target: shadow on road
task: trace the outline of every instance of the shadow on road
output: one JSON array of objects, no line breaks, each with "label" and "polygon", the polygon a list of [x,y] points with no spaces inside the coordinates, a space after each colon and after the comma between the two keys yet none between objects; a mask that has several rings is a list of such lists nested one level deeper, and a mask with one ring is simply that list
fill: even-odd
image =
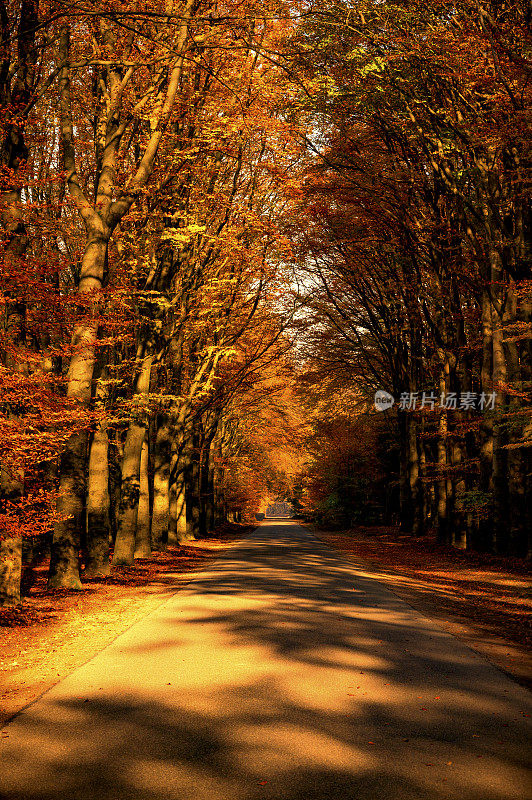
[{"label": "shadow on road", "polygon": [[527,799],[526,726],[527,692],[406,605],[370,577],[342,561],[303,528],[282,522],[260,526],[250,538],[222,556],[212,569],[41,700],[7,727],[0,781],[6,800],[47,800],[60,797],[129,800],[322,800],[352,798],[358,800],[405,800],[430,799],[491,800]]}]

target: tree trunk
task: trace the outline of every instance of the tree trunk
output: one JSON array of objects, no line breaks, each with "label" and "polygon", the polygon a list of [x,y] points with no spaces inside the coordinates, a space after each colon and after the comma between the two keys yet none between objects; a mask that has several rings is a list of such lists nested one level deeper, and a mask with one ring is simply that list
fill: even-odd
[{"label": "tree trunk", "polygon": [[179,543],[184,543],[190,540],[187,533],[186,512],[186,487],[182,475],[178,482],[176,482],[176,529],[177,539]]},{"label": "tree trunk", "polygon": [[214,523],[215,527],[222,525],[225,519],[225,505],[223,492],[224,468],[214,465]]},{"label": "tree trunk", "polygon": [[200,535],[203,539],[207,534],[207,516],[208,494],[209,489],[208,484],[209,475],[208,472],[208,445],[204,442],[203,446],[198,454],[198,481],[199,485],[200,515],[199,523],[200,531]]},{"label": "tree trunk", "polygon": [[[4,540],[0,529],[0,605],[14,605],[19,603],[21,598],[21,586],[23,543],[21,537],[8,537]],[[4,330],[10,331],[12,342],[16,351],[17,346],[24,347],[26,306],[17,302],[8,302],[5,311]],[[20,499],[24,489],[24,476],[22,472],[18,480],[10,475],[6,469],[0,463],[0,514],[5,501]],[[22,373],[26,372],[25,364],[20,361],[17,356],[9,352],[5,352],[4,366],[16,372]],[[8,412],[8,417],[14,416]]]},{"label": "tree trunk", "polygon": [[170,496],[170,505],[168,539],[169,544],[180,545],[192,540],[187,529],[186,504],[186,460],[182,448],[181,437],[175,435],[172,444],[172,456]]},{"label": "tree trunk", "polygon": [[171,475],[169,483],[168,498],[169,509],[168,510],[168,536],[167,540],[168,544],[175,546],[179,544],[177,532],[177,484],[175,479],[172,479],[172,467],[170,471]]},{"label": "tree trunk", "polygon": [[149,558],[151,554],[151,532],[149,478],[148,470],[149,464],[149,439],[147,430],[142,447],[140,463],[140,490],[138,506],[138,512],[135,543],[134,558]]},{"label": "tree trunk", "polygon": [[[60,462],[60,494],[57,507],[59,519],[54,530],[48,584],[49,588],[82,588],[79,576],[79,550],[85,502],[88,434],[84,431],[73,435],[68,441]],[[68,396],[88,407],[92,396],[92,387],[95,358],[95,342],[98,331],[98,323],[90,319],[80,322],[75,328],[72,342],[74,350],[68,374]],[[101,290],[106,260],[108,239],[94,230],[87,241],[81,267],[81,275],[78,291],[84,293]]]},{"label": "tree trunk", "polygon": [[118,528],[113,558],[113,565],[132,565],[134,561],[136,534],[139,505],[140,485],[140,468],[142,451],[146,433],[146,427],[132,421],[129,427],[124,448],[124,454],[122,468],[121,493]]},{"label": "tree trunk", "polygon": [[447,410],[441,409],[439,413],[437,449],[437,466],[439,478],[437,484],[437,538],[440,543],[448,543],[448,537],[447,481],[446,479],[447,459]]},{"label": "tree trunk", "polygon": [[[433,495],[429,487],[422,483],[421,511],[422,531],[425,531],[431,525],[433,517]],[[428,444],[423,435],[425,431],[425,425],[422,420],[422,437],[419,443],[419,463],[420,475],[422,478],[426,476],[427,468],[427,458],[427,454]]]},{"label": "tree trunk", "polygon": [[400,527],[403,532],[411,533],[413,529],[413,500],[411,492],[410,474],[409,467],[409,438],[408,431],[409,429],[407,412],[398,412],[398,419],[400,456],[400,473],[399,478],[400,500]]},{"label": "tree trunk", "polygon": [[207,483],[205,501],[206,527],[207,532],[210,533],[214,530],[215,524],[215,506],[214,483],[215,477],[214,454],[214,449],[211,443],[208,453],[206,469],[207,473]]},{"label": "tree trunk", "polygon": [[168,493],[168,544],[175,546],[179,544],[178,527],[178,499],[177,495],[181,491],[180,486],[182,483],[182,470],[180,466],[181,458],[180,447],[181,449],[181,438],[174,426],[171,444],[170,475]]},{"label": "tree trunk", "polygon": [[96,430],[90,447],[87,507],[87,560],[85,571],[86,577],[106,576],[110,573],[109,550],[110,528],[109,460],[109,444],[106,424],[101,424]]},{"label": "tree trunk", "polygon": [[82,589],[79,573],[79,561],[80,539],[85,509],[85,471],[87,456],[87,431],[82,431],[70,437],[68,444],[61,458],[59,492],[57,508],[59,518],[55,525],[52,541],[48,584],[48,588]]},{"label": "tree trunk", "polygon": [[110,543],[115,544],[118,522],[120,502],[121,465],[123,458],[123,443],[119,435],[111,442],[109,442],[109,480],[110,502]]},{"label": "tree trunk", "polygon": [[[482,550],[489,550],[492,546],[492,527],[493,521],[491,516],[493,496],[493,476],[492,472],[493,452],[493,419],[489,413],[483,412],[480,427],[480,476],[479,483],[480,489],[486,500],[485,506],[481,511],[478,522],[478,534],[475,546]],[[492,340],[493,326],[491,302],[487,288],[482,294],[482,351],[481,384],[482,391],[487,395],[492,389],[493,344]]]},{"label": "tree trunk", "polygon": [[452,524],[452,534],[451,541],[453,546],[458,549],[466,549],[468,545],[467,537],[466,520],[463,504],[463,496],[466,489],[465,480],[461,472],[461,463],[463,459],[461,443],[456,437],[452,443],[452,460],[453,468],[459,471],[455,474],[454,481],[454,512]]},{"label": "tree trunk", "polygon": [[[507,379],[510,386],[520,394],[519,398],[509,397],[508,408],[514,419],[514,424],[509,428],[508,435],[509,443],[520,446],[508,448],[506,452],[507,463],[508,507],[510,514],[508,522],[508,551],[510,555],[525,556],[527,552],[527,532],[530,521],[527,508],[526,485],[527,463],[525,456],[527,450],[521,445],[526,439],[526,411],[523,407],[522,396],[525,389],[523,375],[526,371],[526,347],[522,346],[523,368],[521,366],[519,348],[516,342],[510,338],[504,344],[507,367]],[[505,329],[512,330],[519,321],[517,290],[512,280],[508,295],[504,320]],[[526,320],[525,325],[530,324],[530,320]],[[524,312],[522,316],[526,316],[526,308]]]},{"label": "tree trunk", "polygon": [[149,394],[153,359],[151,342],[145,342],[141,348],[142,360],[138,357],[139,362],[139,372],[136,381],[132,415],[125,442],[121,478],[121,496],[118,526],[113,559],[114,565],[132,565],[134,561],[139,506],[141,463],[142,453],[149,425],[146,415],[145,404]]},{"label": "tree trunk", "polygon": [[[507,452],[504,448],[506,437],[502,416],[505,410],[504,395],[504,387],[507,379],[506,364],[503,339],[504,335],[502,320],[502,315],[493,307],[493,329],[492,333],[493,349],[493,389],[497,394],[495,402],[495,416],[493,428],[493,448],[492,467],[494,506],[492,541],[492,548],[495,553],[506,553],[508,548],[508,516]],[[498,269],[494,271],[494,283],[502,279],[501,271]]]},{"label": "tree trunk", "polygon": [[21,597],[22,550],[22,537],[0,539],[0,606],[12,606],[20,603]]},{"label": "tree trunk", "polygon": [[410,413],[408,423],[408,470],[413,517],[412,520],[412,532],[414,536],[421,536],[424,532],[423,509],[423,489],[420,477],[420,469],[418,443],[417,438],[418,424],[414,417]]},{"label": "tree trunk", "polygon": [[198,443],[196,434],[194,434],[192,441],[189,445],[190,449],[186,454],[185,484],[186,489],[187,536],[192,539],[199,538],[201,534],[200,523],[201,508],[200,505],[200,483],[199,452]]},{"label": "tree trunk", "polygon": [[[2,345],[9,339],[14,348],[13,354],[6,349],[3,364],[9,370],[27,373],[18,358],[17,347],[25,348],[26,323],[26,302],[21,300],[15,285],[13,295],[4,280],[9,274],[9,265],[19,263],[26,252],[29,244],[28,232],[20,205],[21,197],[19,170],[28,161],[28,150],[25,138],[25,128],[28,111],[23,111],[37,86],[36,76],[41,73],[37,65],[36,35],[39,15],[38,2],[25,2],[14,6],[20,8],[19,22],[11,28],[8,13],[9,4],[2,3],[2,75],[0,79],[0,103],[3,112],[0,157],[0,226],[2,230],[2,267],[4,311]],[[20,602],[22,566],[22,539],[18,537],[1,538],[4,532],[0,531],[0,606],[14,605]],[[3,499],[21,496],[25,482],[10,478],[0,463],[0,513]]]},{"label": "tree trunk", "polygon": [[168,539],[169,507],[170,454],[170,423],[167,415],[161,415],[156,435],[154,465],[152,531],[152,546],[154,550],[164,550]]}]

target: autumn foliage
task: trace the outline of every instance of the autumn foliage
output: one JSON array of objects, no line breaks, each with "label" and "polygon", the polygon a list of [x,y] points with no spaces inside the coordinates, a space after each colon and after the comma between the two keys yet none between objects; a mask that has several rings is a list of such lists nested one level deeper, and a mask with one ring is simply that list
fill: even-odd
[{"label": "autumn foliage", "polygon": [[458,3],[334,3],[301,27],[299,65],[305,90],[301,104],[313,114],[315,133],[306,138],[315,162],[308,169],[300,217],[292,229],[310,287],[307,303],[314,325],[309,345],[322,369],[336,376],[336,382],[365,392],[369,410],[376,390],[389,392],[396,404],[384,414],[394,429],[399,455],[393,472],[399,485],[399,516],[403,530],[421,534],[436,527],[440,540],[457,546],[526,554],[530,549],[531,346],[530,263],[530,63],[529,10],[524,3],[474,3],[466,1]]},{"label": "autumn foliage", "polygon": [[[361,518],[396,520],[415,534],[437,527],[441,539],[456,545],[527,554],[529,522],[530,388],[530,47],[525,4],[487,3],[314,3],[250,0],[234,3],[181,0],[144,4],[20,1],[0,4],[2,147],[0,182],[0,389],[0,603],[19,602],[22,563],[32,559],[30,540],[50,549],[49,588],[80,589],[80,563],[88,576],[107,575],[112,563],[120,566],[213,530],[229,517],[253,517],[271,502],[288,500],[302,513],[344,525]],[[493,408],[398,408],[399,397],[430,391],[437,396],[495,395]],[[371,401],[378,388],[396,397],[394,409],[380,416]]]}]

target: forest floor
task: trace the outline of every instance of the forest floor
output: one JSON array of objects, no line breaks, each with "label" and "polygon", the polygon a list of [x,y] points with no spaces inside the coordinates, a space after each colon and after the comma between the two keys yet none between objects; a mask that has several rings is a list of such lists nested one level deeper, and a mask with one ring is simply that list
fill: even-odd
[{"label": "forest floor", "polygon": [[492,555],[460,551],[437,543],[433,537],[415,538],[402,534],[395,528],[357,526],[350,530],[336,532],[317,530],[318,536],[328,544],[367,567],[371,574],[417,610],[440,621],[449,632],[461,639],[524,685],[532,689],[532,584],[530,580],[532,565],[522,559],[497,557]]},{"label": "forest floor", "polygon": [[49,591],[46,586],[48,560],[44,560],[24,576],[25,592],[21,605],[10,609],[0,609],[0,726],[40,695],[112,642],[115,638],[167,600],[176,590],[190,581],[193,575],[233,542],[245,536],[254,526],[230,524],[212,536],[180,547],[170,547],[164,552],[155,552],[150,559],[139,559],[134,567],[112,567],[108,578],[83,579],[82,591],[64,590]]}]

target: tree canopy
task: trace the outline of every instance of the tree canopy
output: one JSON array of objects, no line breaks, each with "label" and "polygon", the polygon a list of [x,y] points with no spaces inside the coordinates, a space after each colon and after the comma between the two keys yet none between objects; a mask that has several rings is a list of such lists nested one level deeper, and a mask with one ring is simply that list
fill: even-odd
[{"label": "tree canopy", "polygon": [[[2,134],[0,194],[0,604],[19,603],[21,571],[31,540],[50,542],[49,588],[81,588],[81,575],[107,575],[112,564],[121,565],[213,530],[229,517],[252,519],[274,502],[291,502],[298,513],[337,525],[386,520],[417,536],[436,529],[440,542],[522,556],[531,553],[532,327],[530,98],[532,61],[528,2],[461,0],[457,2],[334,2],[247,0],[236,3],[178,0],[141,4],[0,0],[0,98]],[[387,392],[387,410],[375,406],[375,392]]]}]

